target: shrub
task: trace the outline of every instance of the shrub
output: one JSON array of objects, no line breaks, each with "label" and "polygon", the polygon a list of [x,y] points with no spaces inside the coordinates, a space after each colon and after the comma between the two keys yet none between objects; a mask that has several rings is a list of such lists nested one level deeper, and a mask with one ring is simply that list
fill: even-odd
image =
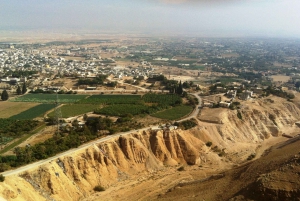
[{"label": "shrub", "polygon": [[254,153],[252,153],[252,154],[248,156],[247,160],[253,160],[251,159],[255,158],[256,154]]},{"label": "shrub", "polygon": [[242,115],[240,111],[237,111],[237,117],[242,120]]},{"label": "shrub", "polygon": [[211,143],[210,141],[206,143],[207,148],[208,147],[212,146],[212,141]]},{"label": "shrub", "polygon": [[1,173],[0,175],[0,182],[2,182],[6,179],[5,178]]},{"label": "shrub", "polygon": [[179,171],[184,171],[184,166],[182,166],[177,169]]},{"label": "shrub", "polygon": [[102,192],[100,191],[105,191],[105,188],[99,185],[98,185],[96,186],[95,186],[93,190],[95,191]]}]

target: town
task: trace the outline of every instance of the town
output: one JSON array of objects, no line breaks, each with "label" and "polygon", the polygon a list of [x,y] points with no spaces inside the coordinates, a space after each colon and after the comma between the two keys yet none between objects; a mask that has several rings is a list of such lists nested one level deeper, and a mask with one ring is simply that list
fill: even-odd
[{"label": "town", "polygon": [[[300,85],[300,61],[298,57],[299,51],[299,41],[293,40],[253,39],[238,39],[170,38],[133,38],[128,37],[120,39],[63,41],[30,44],[22,43],[0,43],[0,73],[1,77],[0,90],[6,90],[11,98],[18,94],[18,88],[26,83],[27,93],[87,93],[114,92],[123,93],[135,91],[140,92],[158,91],[172,92],[172,85],[164,83],[154,78],[163,75],[165,79],[181,82],[187,92],[199,91],[202,96],[226,93],[226,96],[219,96],[219,98],[204,98],[203,106],[212,107],[219,106],[228,108],[236,96],[242,100],[246,100],[270,93],[286,97],[289,99],[293,97],[292,93],[284,92],[288,90],[298,90]],[[104,79],[97,78],[105,75]]]}]

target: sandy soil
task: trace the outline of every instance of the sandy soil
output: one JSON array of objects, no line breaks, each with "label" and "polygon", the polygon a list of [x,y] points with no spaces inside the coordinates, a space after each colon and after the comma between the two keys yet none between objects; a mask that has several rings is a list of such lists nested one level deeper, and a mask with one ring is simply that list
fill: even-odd
[{"label": "sandy soil", "polygon": [[223,171],[230,167],[227,163],[223,162],[222,165],[218,164],[219,165],[215,164],[207,166],[184,166],[184,171],[179,171],[178,168],[182,166],[172,167],[168,167],[161,170],[153,172],[141,173],[133,177],[128,180],[119,182],[119,183],[109,188],[103,192],[97,193],[87,199],[83,199],[83,201],[100,201],[105,200],[109,201],[116,200],[154,200],[168,191],[179,184],[202,179],[206,178],[212,175],[216,172]]},{"label": "sandy soil", "polygon": [[[233,200],[239,201],[252,200],[292,200],[288,198],[290,192],[297,192],[297,186],[299,183],[299,179],[297,183],[297,174],[294,173],[300,169],[293,165],[290,165],[288,161],[295,156],[299,160],[298,152],[299,140],[295,142],[284,142],[275,146],[266,155],[259,159],[242,165],[222,173],[223,177],[217,178],[213,178],[188,185],[174,188],[158,198],[158,200],[212,200],[219,201],[227,200],[233,197],[237,197]],[[262,182],[257,185],[258,178],[262,178]],[[276,171],[278,168],[285,171]],[[245,199],[244,196],[245,196],[253,199]],[[291,171],[290,166],[294,166]],[[287,166],[283,165],[287,162]],[[278,197],[283,195],[283,198]],[[286,181],[292,181],[290,183]]]}]

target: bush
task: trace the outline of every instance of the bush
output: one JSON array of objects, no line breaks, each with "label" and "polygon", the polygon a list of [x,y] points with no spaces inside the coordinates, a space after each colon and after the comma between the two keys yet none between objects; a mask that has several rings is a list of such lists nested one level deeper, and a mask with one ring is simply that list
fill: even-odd
[{"label": "bush", "polygon": [[212,146],[212,141],[211,143],[210,141],[206,143],[207,148],[208,147]]},{"label": "bush", "polygon": [[95,191],[102,192],[100,191],[105,191],[105,188],[99,185],[98,185],[96,186],[95,186],[93,190]]},{"label": "bush", "polygon": [[252,154],[248,156],[247,160],[253,160],[251,159],[255,158],[256,154],[254,153],[252,153]]},{"label": "bush", "polygon": [[177,169],[179,171],[184,171],[184,166],[182,166]]},{"label": "bush", "polygon": [[0,175],[0,182],[2,182],[6,179],[5,178],[1,173]]},{"label": "bush", "polygon": [[237,111],[237,117],[242,120],[243,119],[242,116],[241,112],[239,111]]}]

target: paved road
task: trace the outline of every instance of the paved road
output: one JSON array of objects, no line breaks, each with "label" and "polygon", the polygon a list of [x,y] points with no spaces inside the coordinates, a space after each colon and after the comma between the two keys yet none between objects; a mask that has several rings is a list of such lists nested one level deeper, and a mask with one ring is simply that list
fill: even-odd
[{"label": "paved road", "polygon": [[[77,148],[71,149],[65,152],[61,153],[49,158],[24,166],[20,167],[16,169],[7,171],[2,173],[1,174],[5,176],[16,175],[28,170],[50,162],[64,156],[69,155],[77,151],[83,150],[95,144],[97,144],[101,142],[104,142],[113,138],[123,135],[127,135],[136,132],[136,129],[131,131],[119,133],[102,138],[98,140],[87,143],[82,145]],[[199,103],[195,108],[193,112],[187,117],[183,119],[179,120],[182,121],[187,120],[196,117],[199,111],[199,107],[201,106],[201,98],[197,95],[199,94],[191,94],[198,98]],[[157,126],[150,126],[142,129],[138,129],[138,131],[143,131],[151,129],[154,130],[160,128]]]}]

